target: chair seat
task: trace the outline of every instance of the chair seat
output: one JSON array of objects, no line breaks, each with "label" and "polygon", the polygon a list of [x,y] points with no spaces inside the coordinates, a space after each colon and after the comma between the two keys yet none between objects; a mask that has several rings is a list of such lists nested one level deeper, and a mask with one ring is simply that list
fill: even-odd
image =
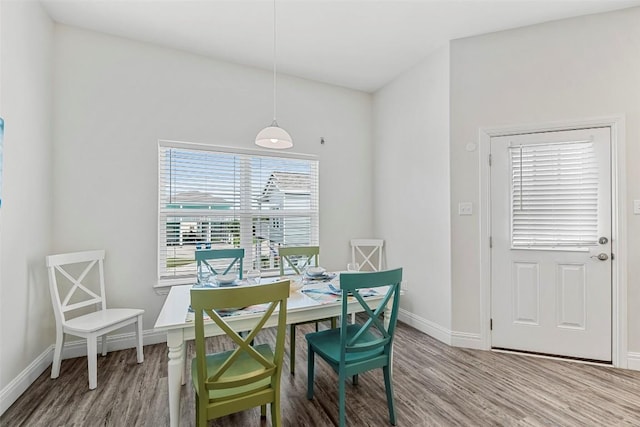
[{"label": "chair seat", "polygon": [[[337,365],[340,361],[341,348],[340,343],[340,328],[335,328],[312,333],[306,334],[306,338],[310,346],[327,361]],[[345,354],[346,363],[352,363],[364,360],[368,360],[383,353],[383,347],[372,351],[354,352],[350,352]],[[361,325],[356,325],[352,324],[347,326],[347,342],[361,329]],[[369,332],[365,332],[358,341],[358,343],[365,343],[368,341],[374,341],[380,339]]]},{"label": "chair seat", "polygon": [[[231,367],[219,378],[223,381],[236,376],[240,376],[264,370],[264,366],[246,353],[242,352],[233,363]],[[229,389],[218,389],[209,391],[209,400],[223,399],[227,397],[265,388],[269,386],[271,382],[271,376],[264,379],[246,386],[236,387]],[[211,376],[226,361],[233,351],[228,351],[206,355],[207,373]],[[268,360],[274,360],[274,355],[272,349],[267,343],[254,346],[256,351],[262,355]],[[192,360],[191,372],[193,384],[197,384],[197,357]],[[195,391],[198,392],[198,387]]]},{"label": "chair seat", "polygon": [[63,325],[66,330],[85,333],[91,333],[110,326],[115,325],[127,320],[134,319],[138,316],[144,314],[144,310],[140,309],[115,308],[109,309],[101,310],[67,320]]}]

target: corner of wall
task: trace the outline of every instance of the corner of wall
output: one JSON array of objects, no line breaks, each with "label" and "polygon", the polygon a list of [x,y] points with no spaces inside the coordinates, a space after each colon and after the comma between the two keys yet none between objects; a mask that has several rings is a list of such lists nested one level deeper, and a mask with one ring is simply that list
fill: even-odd
[{"label": "corner of wall", "polygon": [[[53,359],[54,344],[47,348],[37,357],[10,382],[4,388],[0,389],[0,416],[27,390],[29,386],[45,373],[52,363]],[[120,334],[109,335],[107,343],[109,352],[135,348],[136,344],[136,336],[134,331]],[[77,340],[75,341],[67,342],[63,351],[63,359],[82,357],[86,356],[86,340]],[[166,342],[166,335],[163,331],[148,330],[143,332],[143,345],[151,345]]]}]

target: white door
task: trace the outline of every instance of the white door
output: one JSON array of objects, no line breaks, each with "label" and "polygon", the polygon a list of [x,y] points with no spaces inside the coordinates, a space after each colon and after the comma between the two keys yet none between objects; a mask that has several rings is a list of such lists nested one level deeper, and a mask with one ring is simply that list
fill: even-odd
[{"label": "white door", "polygon": [[491,138],[491,283],[492,347],[602,361],[612,361],[611,196],[610,127],[495,137]]}]

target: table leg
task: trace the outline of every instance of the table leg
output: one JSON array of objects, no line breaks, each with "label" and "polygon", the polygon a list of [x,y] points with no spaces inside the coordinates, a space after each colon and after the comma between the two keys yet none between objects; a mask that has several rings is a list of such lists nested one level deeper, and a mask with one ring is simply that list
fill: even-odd
[{"label": "table leg", "polygon": [[172,330],[167,333],[168,359],[168,385],[169,409],[170,427],[178,427],[180,419],[180,400],[181,386],[183,382],[184,362],[184,348],[185,346],[181,330]]},{"label": "table leg", "polygon": [[186,379],[189,378],[190,367],[188,366],[189,364],[187,361],[187,343],[183,341],[183,345],[181,347],[182,352],[181,353],[180,360],[182,360],[181,380],[181,384],[183,387],[186,383]]}]

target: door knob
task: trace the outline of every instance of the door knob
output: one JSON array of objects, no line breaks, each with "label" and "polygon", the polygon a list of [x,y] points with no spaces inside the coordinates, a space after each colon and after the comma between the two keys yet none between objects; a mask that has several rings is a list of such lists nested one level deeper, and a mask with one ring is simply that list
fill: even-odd
[{"label": "door knob", "polygon": [[608,256],[606,253],[600,253],[600,254],[592,256],[591,257],[591,258],[601,260],[599,261],[604,261],[608,260],[609,257]]}]

